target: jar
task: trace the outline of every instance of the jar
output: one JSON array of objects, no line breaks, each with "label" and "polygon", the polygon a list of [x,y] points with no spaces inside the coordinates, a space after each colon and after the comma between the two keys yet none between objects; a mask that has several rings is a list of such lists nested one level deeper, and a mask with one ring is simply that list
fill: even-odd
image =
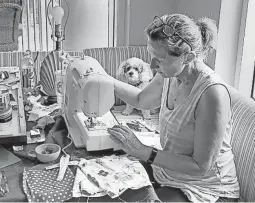
[{"label": "jar", "polygon": [[10,94],[9,87],[5,85],[1,84],[0,85],[0,132],[3,131],[5,131],[11,128],[12,122],[12,107],[10,103]]}]

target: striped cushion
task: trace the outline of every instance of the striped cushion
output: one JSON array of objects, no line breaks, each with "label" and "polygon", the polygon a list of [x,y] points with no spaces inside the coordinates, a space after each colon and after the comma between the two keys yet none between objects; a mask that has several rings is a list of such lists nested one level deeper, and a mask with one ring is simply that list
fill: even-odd
[{"label": "striped cushion", "polygon": [[[147,50],[146,46],[131,46],[127,47],[121,47],[101,48],[85,49],[83,52],[85,55],[90,56],[98,60],[99,62],[105,69],[108,74],[116,78],[116,76],[117,70],[121,62],[127,59],[132,57],[136,57],[139,58],[148,63],[150,63],[151,59],[150,55],[147,51]],[[117,98],[115,100],[115,105],[123,104],[123,102]]]},{"label": "striped cushion", "polygon": [[255,104],[254,100],[245,98],[236,90],[233,88],[229,88],[232,100],[233,120],[232,142],[231,143],[235,157],[235,162],[237,170],[238,179],[240,184],[240,191],[241,197],[243,201],[255,201]]}]

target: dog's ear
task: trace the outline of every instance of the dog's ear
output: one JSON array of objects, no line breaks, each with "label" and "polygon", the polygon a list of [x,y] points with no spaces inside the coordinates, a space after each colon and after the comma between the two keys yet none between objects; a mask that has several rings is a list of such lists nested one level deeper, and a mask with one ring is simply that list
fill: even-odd
[{"label": "dog's ear", "polygon": [[150,64],[144,62],[142,68],[142,72],[140,73],[141,81],[144,82],[149,82],[153,77],[153,73],[151,69],[150,68]]},{"label": "dog's ear", "polygon": [[124,72],[127,65],[127,61],[123,61],[123,63],[122,61],[118,68],[117,75],[116,74],[117,78],[118,79],[122,81],[126,81],[125,72]]},{"label": "dog's ear", "polygon": [[138,68],[138,72],[141,73],[144,71],[143,68],[144,70],[143,65],[144,67],[144,62],[143,62],[139,64]]}]

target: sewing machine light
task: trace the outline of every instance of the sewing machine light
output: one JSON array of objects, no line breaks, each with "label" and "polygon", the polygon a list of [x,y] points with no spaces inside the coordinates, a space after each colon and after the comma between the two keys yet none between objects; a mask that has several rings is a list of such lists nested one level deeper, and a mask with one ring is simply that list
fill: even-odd
[{"label": "sewing machine light", "polygon": [[52,16],[55,21],[56,25],[58,25],[62,23],[62,19],[64,15],[64,10],[63,8],[59,6],[54,6],[56,7],[53,7],[51,12],[52,14]]}]

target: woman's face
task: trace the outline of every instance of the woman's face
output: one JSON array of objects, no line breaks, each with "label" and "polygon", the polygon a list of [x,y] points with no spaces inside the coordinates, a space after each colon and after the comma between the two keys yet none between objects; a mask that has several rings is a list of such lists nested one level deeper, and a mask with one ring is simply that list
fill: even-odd
[{"label": "woman's face", "polygon": [[184,67],[183,62],[184,62],[183,57],[178,57],[169,55],[166,50],[166,49],[161,42],[157,41],[154,41],[149,38],[148,37],[147,44],[147,48],[152,57],[151,67],[152,69],[156,69],[157,71],[162,77],[167,78],[173,77],[180,74],[182,71]]}]

